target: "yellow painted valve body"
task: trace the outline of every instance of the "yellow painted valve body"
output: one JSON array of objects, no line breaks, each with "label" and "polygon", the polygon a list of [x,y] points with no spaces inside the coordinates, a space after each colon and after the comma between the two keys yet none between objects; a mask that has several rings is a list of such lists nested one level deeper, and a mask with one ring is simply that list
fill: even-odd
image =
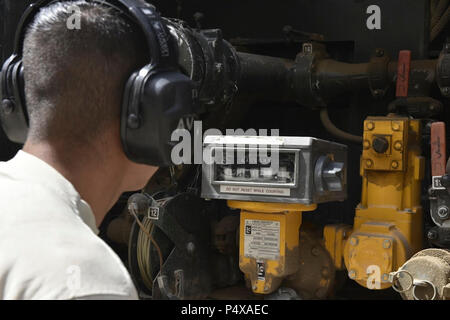
[{"label": "yellow painted valve body", "polygon": [[383,289],[389,287],[388,276],[389,272],[395,271],[413,254],[422,249],[423,226],[422,217],[422,208],[420,203],[421,189],[421,183],[424,173],[424,158],[420,156],[421,129],[420,122],[404,117],[389,116],[385,117],[368,117],[364,123],[363,152],[360,165],[360,173],[362,177],[362,190],[361,201],[356,209],[353,230],[349,226],[335,225],[326,226],[324,230],[325,246],[335,261],[335,267],[343,269],[342,253],[349,277],[365,287],[372,289]]},{"label": "yellow painted valve body", "polygon": [[254,293],[265,294],[271,293],[278,289],[283,279],[287,276],[293,274],[298,270],[299,258],[299,231],[302,221],[302,212],[316,210],[317,204],[310,205],[235,201],[228,201],[228,206],[235,209],[240,209],[240,234],[239,265],[241,270],[250,281]]},{"label": "yellow painted valve body", "polygon": [[[350,277],[363,286],[375,289],[389,288],[388,273],[396,270],[414,253],[422,249],[422,241],[423,231],[421,199],[421,182],[424,172],[424,158],[420,156],[421,152],[421,128],[419,120],[412,120],[405,117],[368,117],[364,123],[363,153],[361,160],[362,190],[361,202],[356,209],[353,231],[345,246],[344,253],[344,260]],[[375,140],[381,138],[388,142],[386,151],[375,149]],[[372,274],[376,276],[368,279]]]}]

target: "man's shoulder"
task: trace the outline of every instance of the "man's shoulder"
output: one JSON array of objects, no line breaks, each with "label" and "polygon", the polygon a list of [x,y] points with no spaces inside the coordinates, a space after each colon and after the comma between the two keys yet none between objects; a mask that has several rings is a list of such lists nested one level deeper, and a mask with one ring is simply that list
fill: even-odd
[{"label": "man's shoulder", "polygon": [[6,192],[10,201],[0,212],[0,251],[2,255],[0,262],[0,298],[13,299],[74,299],[92,296],[106,295],[123,296],[123,298],[137,298],[136,292],[128,272],[120,259],[114,251],[85,224],[72,205],[63,198],[58,199],[51,191],[38,185],[26,187],[40,194],[20,200],[28,194],[22,189],[12,184]]},{"label": "man's shoulder", "polygon": [[66,239],[62,240],[66,242],[64,252],[60,252],[59,262],[57,267],[60,272],[64,271],[65,283],[66,289],[70,299],[101,295],[110,296],[122,296],[125,298],[138,298],[133,283],[127,270],[122,262],[115,252],[100,238],[88,230],[81,240],[74,238],[70,240]]},{"label": "man's shoulder", "polygon": [[[98,237],[87,228],[62,228],[57,232],[45,227],[40,229],[41,237],[34,237],[24,241],[18,241],[17,245],[9,251],[0,263],[0,283],[3,287],[4,298],[19,299],[77,299],[92,296],[121,296],[126,299],[133,299],[137,298],[135,289],[128,272],[119,257]],[[0,250],[5,251],[5,242],[0,240]],[[61,223],[53,226],[61,228]],[[19,240],[15,237],[8,240]],[[21,231],[18,236],[23,236]]]},{"label": "man's shoulder", "polygon": [[2,205],[0,212],[0,298],[7,299],[74,299],[92,296],[116,296],[126,298],[137,298],[136,292],[128,272],[117,254],[100,238],[96,234],[95,219],[88,205],[84,205],[79,195],[70,183],[53,169],[28,155],[21,153],[9,162],[0,163],[0,201]]}]

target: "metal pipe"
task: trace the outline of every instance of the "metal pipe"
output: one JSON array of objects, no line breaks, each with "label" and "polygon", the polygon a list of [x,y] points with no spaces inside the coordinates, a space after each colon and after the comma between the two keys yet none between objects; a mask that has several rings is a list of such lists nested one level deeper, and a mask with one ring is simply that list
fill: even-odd
[{"label": "metal pipe", "polygon": [[245,92],[245,94],[257,96],[259,98],[274,99],[278,101],[287,101],[294,100],[295,95],[291,88],[291,70],[294,65],[294,61],[286,59],[239,52],[237,54],[240,60],[240,76],[238,82],[238,89],[240,93]]},{"label": "metal pipe", "polygon": [[[240,70],[238,82],[238,93],[257,97],[261,99],[266,99],[280,101],[295,101],[303,105],[314,107],[325,106],[338,99],[347,97],[352,93],[364,90],[371,95],[371,80],[376,79],[386,89],[396,83],[397,75],[397,62],[391,62],[383,64],[377,64],[373,61],[366,63],[351,64],[330,59],[316,59],[311,64],[311,59],[305,63],[302,56],[295,61],[291,60],[239,52],[237,55],[240,61]],[[416,60],[411,62],[411,94],[418,96],[428,96],[432,85],[436,84],[436,66],[437,60]]]}]

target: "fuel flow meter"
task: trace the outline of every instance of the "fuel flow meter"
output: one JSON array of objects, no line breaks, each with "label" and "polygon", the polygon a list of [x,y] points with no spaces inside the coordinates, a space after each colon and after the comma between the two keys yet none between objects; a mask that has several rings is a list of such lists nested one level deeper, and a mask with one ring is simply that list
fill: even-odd
[{"label": "fuel flow meter", "polygon": [[235,209],[240,209],[240,268],[250,282],[254,293],[269,294],[278,289],[283,279],[297,271],[299,263],[299,231],[302,221],[302,212],[315,210],[318,203],[346,200],[347,192],[346,172],[347,166],[347,146],[310,137],[240,136],[206,136],[203,143],[202,197],[209,199],[223,199],[228,201],[228,206]]}]

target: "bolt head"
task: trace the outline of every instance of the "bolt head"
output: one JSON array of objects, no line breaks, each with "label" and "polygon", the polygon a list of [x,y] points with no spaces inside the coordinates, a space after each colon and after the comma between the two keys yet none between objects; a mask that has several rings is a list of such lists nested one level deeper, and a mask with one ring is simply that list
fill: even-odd
[{"label": "bolt head", "polygon": [[383,248],[387,249],[391,247],[391,241],[387,239],[383,241]]},{"label": "bolt head", "polygon": [[363,143],[363,148],[366,149],[366,150],[370,148],[370,141],[368,140],[364,140]]},{"label": "bolt head", "polygon": [[385,274],[382,275],[382,281],[387,282],[389,281],[389,275],[385,273]]},{"label": "bolt head", "polygon": [[328,267],[323,267],[322,270],[322,276],[323,278],[328,279],[328,278],[330,274],[330,269],[329,271]]},{"label": "bolt head", "polygon": [[368,158],[365,162],[367,168],[368,166],[368,168],[372,167],[373,163],[373,161],[369,159]]},{"label": "bolt head", "polygon": [[349,278],[351,279],[355,279],[356,277],[356,271],[354,270],[350,270],[348,274]]},{"label": "bolt head", "polygon": [[195,244],[192,242],[188,242],[186,246],[188,253],[191,254],[195,251]]},{"label": "bolt head", "polygon": [[370,121],[366,123],[366,128],[369,130],[373,130],[375,128],[375,124],[371,121]]},{"label": "bolt head", "polygon": [[403,146],[402,142],[400,141],[396,141],[394,144],[394,149],[398,151],[401,151]]},{"label": "bolt head", "polygon": [[393,162],[392,160],[391,166],[393,169],[397,169],[399,166],[399,162],[394,160]]},{"label": "bolt head", "polygon": [[383,91],[379,90],[375,90],[373,91],[373,95],[375,98],[379,98],[383,96]]},{"label": "bolt head", "polygon": [[377,57],[380,57],[384,56],[384,50],[380,48],[377,48],[375,51],[375,53]]},{"label": "bolt head", "polygon": [[440,218],[443,219],[448,219],[449,217],[449,208],[446,206],[440,206],[438,209],[437,213]]},{"label": "bolt head", "polygon": [[313,247],[311,250],[311,252],[313,256],[318,256],[320,253],[320,249],[317,247]]},{"label": "bolt head", "polygon": [[427,234],[428,239],[433,240],[437,239],[438,235],[436,231],[434,230],[429,230]]},{"label": "bolt head", "polygon": [[350,239],[350,243],[352,246],[356,246],[358,243],[358,238],[354,237],[351,237]]},{"label": "bolt head", "polygon": [[400,129],[400,125],[398,123],[394,122],[393,124],[392,122],[392,129],[395,131],[399,131]]}]

